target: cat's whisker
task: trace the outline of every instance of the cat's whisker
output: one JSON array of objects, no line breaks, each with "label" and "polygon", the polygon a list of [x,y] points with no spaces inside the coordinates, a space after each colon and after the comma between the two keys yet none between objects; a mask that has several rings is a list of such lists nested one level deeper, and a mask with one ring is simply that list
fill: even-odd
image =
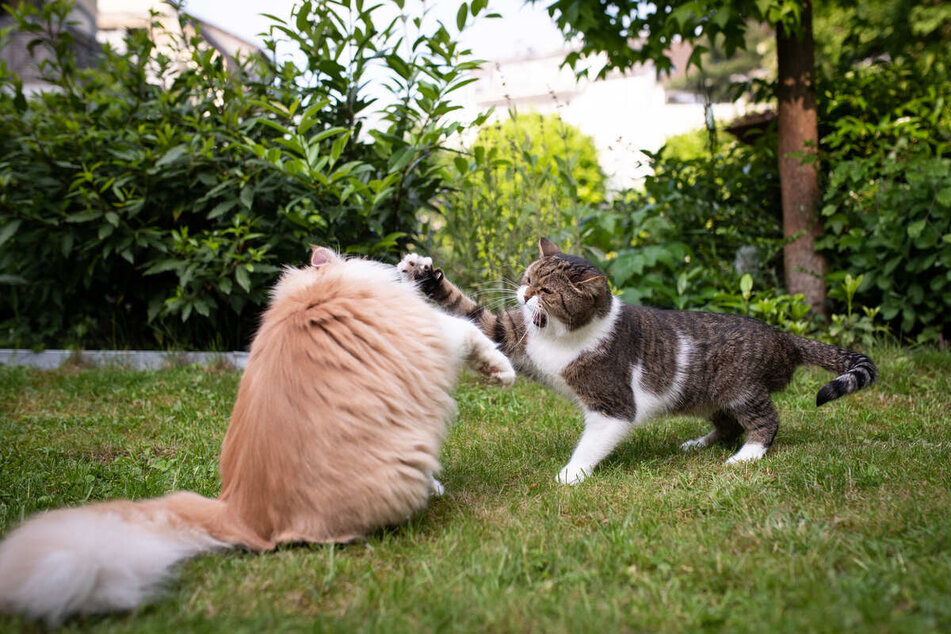
[{"label": "cat's whisker", "polygon": [[504,298],[501,298],[486,302],[481,305],[485,308],[491,312],[495,312],[499,309],[503,308],[512,303]]},{"label": "cat's whisker", "polygon": [[477,296],[487,293],[507,293],[514,294],[517,289],[505,287],[485,287],[477,290],[473,294]]}]

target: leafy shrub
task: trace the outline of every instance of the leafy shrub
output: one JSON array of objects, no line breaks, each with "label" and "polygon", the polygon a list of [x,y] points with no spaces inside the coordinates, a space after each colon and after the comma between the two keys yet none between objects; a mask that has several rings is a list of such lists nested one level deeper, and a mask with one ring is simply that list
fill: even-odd
[{"label": "leafy shrub", "polygon": [[778,180],[775,153],[766,142],[756,146],[724,145],[722,153],[712,156],[685,159],[662,152],[650,156],[654,173],[646,179],[642,190],[628,190],[615,198],[611,210],[591,219],[585,244],[606,266],[625,299],[636,303],[645,302],[662,307],[686,308],[704,306],[721,289],[736,288],[742,272],[750,272],[761,286],[779,289],[782,278],[780,250],[782,243]]},{"label": "leafy shrub", "polygon": [[901,63],[881,62],[846,74],[825,90],[825,120],[829,122],[822,138],[823,162],[830,166],[822,201],[826,232],[816,246],[827,251],[833,269],[864,277],[856,295],[864,304],[881,306],[881,315],[899,335],[925,341],[949,338],[951,292],[951,161],[946,157],[951,134],[951,106],[942,90],[949,80],[946,64],[910,59]]},{"label": "leafy shrub", "polygon": [[536,243],[539,236],[548,236],[559,241],[567,250],[579,248],[585,239],[581,232],[584,219],[595,213],[595,206],[605,198],[605,179],[599,165],[593,140],[555,115],[519,114],[513,110],[508,120],[483,127],[469,150],[456,153],[446,160],[446,169],[452,174],[454,187],[438,200],[440,214],[430,226],[431,248],[457,280],[466,285],[518,279],[525,264],[537,255]]},{"label": "leafy shrub", "polygon": [[[451,107],[445,97],[462,84],[461,72],[473,66],[441,27],[420,36],[414,47],[403,46],[399,19],[378,30],[371,15],[380,5],[362,11],[341,0],[304,1],[287,22],[276,19],[268,46],[273,54],[280,38],[291,39],[304,55],[302,67],[290,61],[275,65],[260,55],[242,59],[232,68],[194,32],[186,15],[179,20],[184,36],[163,32],[172,52],[159,51],[155,44],[161,25],[127,34],[124,54],[105,46],[99,66],[81,72],[73,62],[66,22],[70,4],[59,0],[36,8],[26,3],[13,12],[19,28],[36,34],[32,46],[47,47],[53,54],[41,69],[52,89],[27,100],[16,77],[0,69],[0,345],[33,345],[241,347],[248,341],[279,265],[303,261],[308,241],[391,255],[413,237],[418,209],[443,187],[432,156],[445,137],[460,126],[442,123]],[[366,91],[368,69],[375,64],[379,84],[390,82],[397,97],[387,106],[374,106]],[[368,134],[363,120],[378,114],[384,123]]]}]

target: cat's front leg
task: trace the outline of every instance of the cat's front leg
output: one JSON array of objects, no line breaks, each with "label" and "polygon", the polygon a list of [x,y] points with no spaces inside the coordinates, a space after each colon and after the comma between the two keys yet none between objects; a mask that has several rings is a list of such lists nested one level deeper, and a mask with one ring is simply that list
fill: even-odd
[{"label": "cat's front leg", "polygon": [[443,330],[457,364],[465,361],[474,370],[479,372],[495,383],[505,386],[511,385],[515,379],[515,372],[508,358],[498,350],[495,344],[489,339],[470,321],[441,312],[437,312]]},{"label": "cat's front leg", "polygon": [[569,485],[579,484],[587,477],[591,475],[596,466],[615,449],[618,444],[626,438],[630,431],[632,425],[629,421],[612,417],[597,412],[584,410],[585,428],[568,464],[560,471],[556,478],[559,483]]}]

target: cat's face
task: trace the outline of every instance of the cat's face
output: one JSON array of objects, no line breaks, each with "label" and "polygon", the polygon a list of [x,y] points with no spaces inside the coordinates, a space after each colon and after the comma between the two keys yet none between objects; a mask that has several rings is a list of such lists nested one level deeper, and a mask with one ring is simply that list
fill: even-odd
[{"label": "cat's face", "polygon": [[551,243],[544,239],[540,245],[543,255],[528,267],[523,277],[517,293],[527,325],[554,336],[583,327],[596,318],[605,316],[610,310],[612,297],[604,274],[593,265],[582,258],[562,253]]}]

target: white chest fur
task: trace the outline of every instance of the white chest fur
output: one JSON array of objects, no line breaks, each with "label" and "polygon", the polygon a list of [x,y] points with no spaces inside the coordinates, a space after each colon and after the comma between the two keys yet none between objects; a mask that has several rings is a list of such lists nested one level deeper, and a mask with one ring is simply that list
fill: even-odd
[{"label": "white chest fur", "polygon": [[673,378],[668,387],[658,394],[647,389],[644,378],[649,369],[638,363],[633,366],[631,384],[636,410],[635,424],[642,424],[675,408],[680,397],[692,347],[690,339],[681,335],[678,341],[678,349],[674,359],[675,366]]},{"label": "white chest fur", "polygon": [[[564,380],[562,373],[566,367],[580,355],[597,347],[613,330],[620,313],[621,302],[614,297],[609,313],[605,317],[597,319],[585,326],[576,330],[562,333],[558,336],[549,336],[550,331],[533,326],[530,320],[526,320],[529,331],[526,336],[526,354],[538,371],[556,391],[569,398],[573,399],[577,397]],[[550,328],[555,324],[550,324],[545,328]]]}]

